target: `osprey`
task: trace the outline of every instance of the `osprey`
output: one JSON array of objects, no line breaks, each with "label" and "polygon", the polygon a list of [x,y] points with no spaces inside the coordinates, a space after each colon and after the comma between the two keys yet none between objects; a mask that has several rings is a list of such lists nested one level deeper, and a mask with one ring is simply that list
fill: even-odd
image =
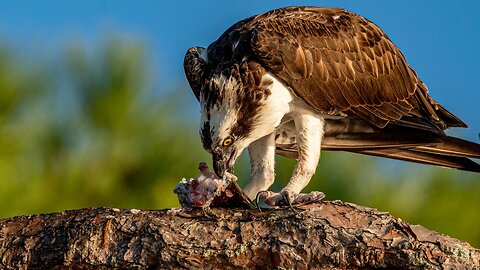
[{"label": "osprey", "polygon": [[[480,144],[445,135],[444,129],[468,126],[430,97],[426,86],[407,63],[402,53],[379,27],[363,17],[340,8],[286,7],[248,18],[233,25],[207,48],[193,47],[187,51],[184,61],[186,77],[201,107],[201,120],[200,133],[203,147],[212,154],[214,170],[219,177],[232,172],[236,159],[247,147],[251,164],[251,180],[243,190],[252,199],[261,194],[267,204],[278,205],[308,200],[308,194],[299,194],[315,173],[321,150],[340,150],[478,172],[480,166],[469,158],[480,158]],[[298,159],[289,183],[278,193],[266,192],[275,180],[274,153]],[[318,193],[312,193],[310,200],[318,199]]]}]

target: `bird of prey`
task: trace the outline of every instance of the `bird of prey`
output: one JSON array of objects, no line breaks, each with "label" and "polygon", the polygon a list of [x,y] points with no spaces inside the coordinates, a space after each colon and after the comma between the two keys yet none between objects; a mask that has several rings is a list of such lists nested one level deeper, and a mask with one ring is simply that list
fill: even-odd
[{"label": "bird of prey", "polygon": [[[301,191],[309,182],[317,167],[321,150],[340,150],[453,168],[480,173],[480,165],[469,158],[480,158],[480,144],[445,135],[444,130],[453,127],[468,127],[461,120],[430,97],[426,86],[407,63],[403,54],[379,27],[363,17],[340,8],[298,7],[287,7],[274,10],[242,20],[229,28],[207,48],[197,47],[190,48],[185,55],[184,68],[190,86],[201,107],[200,135],[204,148],[212,154],[214,170],[219,177],[232,172],[236,159],[244,149],[248,148],[251,166],[251,180],[243,190],[252,199],[261,192],[266,204],[279,205],[298,202]],[[266,192],[275,180],[274,159],[275,153],[298,160],[288,184],[278,193]]]}]

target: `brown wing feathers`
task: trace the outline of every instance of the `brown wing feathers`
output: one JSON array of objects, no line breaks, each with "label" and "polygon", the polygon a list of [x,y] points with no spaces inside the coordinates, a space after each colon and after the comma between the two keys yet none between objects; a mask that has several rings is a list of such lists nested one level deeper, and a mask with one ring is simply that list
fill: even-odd
[{"label": "brown wing feathers", "polygon": [[[342,150],[473,171],[480,171],[480,166],[468,158],[480,156],[480,145],[444,135],[443,130],[450,127],[467,127],[463,122],[432,99],[428,94],[427,88],[408,65],[402,53],[378,27],[364,18],[340,9],[307,8],[288,8],[278,12],[293,13],[289,16],[279,17],[273,14],[259,21],[255,29],[255,35],[252,41],[253,50],[265,66],[272,66],[272,72],[297,95],[314,108],[323,113],[333,115],[345,115],[363,120],[380,129],[385,128],[388,124],[412,128],[409,133],[383,130],[378,133],[366,133],[344,134],[340,136],[325,136],[321,148],[327,150]],[[281,154],[291,155],[290,149],[278,149]]]},{"label": "brown wing feathers", "polygon": [[[377,131],[373,133],[358,132],[342,134],[341,136],[326,134],[322,146],[326,150],[342,150],[480,172],[480,166],[467,157],[479,158],[480,152],[480,145],[447,136],[442,131],[450,127],[467,127],[463,122],[432,99],[428,94],[427,88],[407,63],[402,53],[376,25],[362,17],[342,9],[307,7],[288,7],[261,14],[241,21],[230,28],[215,42],[208,47],[208,60],[220,67],[243,61],[257,61],[315,110],[328,115],[353,118],[366,122]],[[278,147],[277,153],[295,158],[295,145]]]},{"label": "brown wing feathers", "polygon": [[310,105],[320,112],[333,115],[342,113],[365,120],[377,127],[382,128],[391,123],[439,132],[451,126],[465,126],[465,124],[442,108],[427,95],[427,89],[408,65],[402,53],[377,26],[362,17],[341,9],[305,7],[292,7],[256,18],[256,23],[250,23],[255,34],[252,39],[252,49],[266,67],[274,67],[269,70]]}]

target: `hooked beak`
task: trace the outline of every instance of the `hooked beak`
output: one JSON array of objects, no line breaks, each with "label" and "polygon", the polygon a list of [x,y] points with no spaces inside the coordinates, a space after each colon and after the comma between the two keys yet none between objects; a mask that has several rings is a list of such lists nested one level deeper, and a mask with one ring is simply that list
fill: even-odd
[{"label": "hooked beak", "polygon": [[232,173],[237,156],[236,155],[236,151],[232,151],[229,153],[225,153],[225,154],[220,151],[214,151],[213,153],[212,151],[213,164],[214,170],[218,177],[223,178],[224,178],[225,174],[225,172]]}]

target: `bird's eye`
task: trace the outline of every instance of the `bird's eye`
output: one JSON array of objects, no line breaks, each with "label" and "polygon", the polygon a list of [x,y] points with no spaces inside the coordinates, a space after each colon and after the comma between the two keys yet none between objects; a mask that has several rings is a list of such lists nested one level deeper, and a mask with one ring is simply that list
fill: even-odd
[{"label": "bird's eye", "polygon": [[233,143],[233,139],[232,137],[228,137],[224,139],[222,143],[223,146],[225,147],[229,146]]}]

